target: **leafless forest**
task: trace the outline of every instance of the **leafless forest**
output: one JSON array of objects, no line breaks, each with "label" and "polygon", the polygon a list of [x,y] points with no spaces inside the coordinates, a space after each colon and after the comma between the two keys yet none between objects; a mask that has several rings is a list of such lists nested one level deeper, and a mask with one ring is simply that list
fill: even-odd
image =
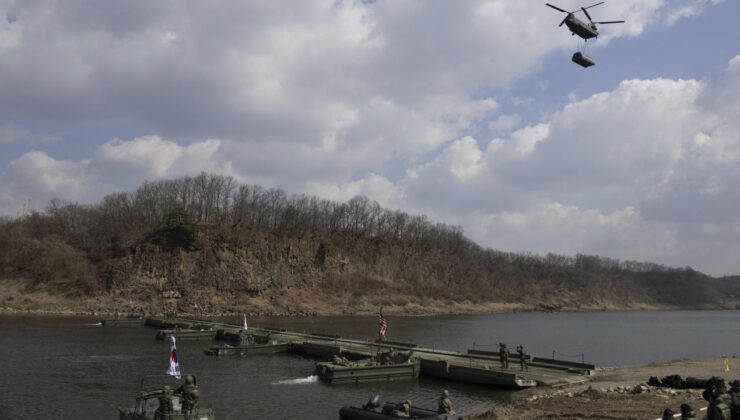
[{"label": "leafless forest", "polygon": [[[573,256],[520,254],[485,249],[466,238],[460,228],[430,221],[427,217],[384,208],[361,195],[344,203],[303,195],[288,196],[280,189],[238,184],[233,178],[205,173],[198,176],[144,183],[136,191],[110,194],[97,204],[88,205],[52,200],[44,211],[0,222],[0,277],[24,281],[26,292],[41,289],[65,297],[134,295],[150,300],[164,289],[180,289],[187,300],[206,299],[214,306],[241,304],[260,298],[279,306],[288,291],[303,290],[302,296],[318,297],[332,293],[373,305],[385,303],[402,307],[412,302],[424,307],[425,302],[517,303],[533,309],[607,309],[649,307],[734,308],[736,293],[740,293],[737,278],[713,278],[689,268],[672,268],[646,262],[624,261],[590,255]],[[226,300],[213,297],[222,294],[230,296]],[[299,305],[311,309],[311,301]]]}]

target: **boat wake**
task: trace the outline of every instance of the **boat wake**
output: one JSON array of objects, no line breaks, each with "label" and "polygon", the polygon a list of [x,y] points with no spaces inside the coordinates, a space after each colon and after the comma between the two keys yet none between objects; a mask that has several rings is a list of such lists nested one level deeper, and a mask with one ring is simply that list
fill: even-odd
[{"label": "boat wake", "polygon": [[318,381],[318,375],[313,375],[303,378],[277,381],[272,383],[274,385],[296,385],[314,383]]}]

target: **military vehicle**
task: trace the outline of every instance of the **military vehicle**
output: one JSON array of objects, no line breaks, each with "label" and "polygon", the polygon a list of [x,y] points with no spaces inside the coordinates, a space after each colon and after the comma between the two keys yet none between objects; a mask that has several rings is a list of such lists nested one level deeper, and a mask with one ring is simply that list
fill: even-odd
[{"label": "military vehicle", "polygon": [[418,378],[421,370],[421,360],[406,353],[401,353],[392,360],[386,360],[380,361],[380,358],[371,358],[355,361],[351,361],[335,355],[331,362],[320,362],[316,364],[314,374],[324,381],[330,384],[378,382],[388,382],[402,380],[412,380]]},{"label": "military vehicle", "polygon": [[[203,408],[197,407],[189,413],[182,412],[180,398],[176,391],[165,393],[164,386],[171,387],[167,384],[171,382],[175,390],[176,379],[169,375],[146,375],[140,379],[140,389],[134,408],[125,408],[119,407],[119,420],[216,420],[214,411],[212,407]],[[158,412],[159,406],[162,400],[168,398],[171,403],[172,411],[166,413]],[[159,378],[160,386],[154,386],[146,383]],[[196,385],[197,385],[197,379],[195,375],[191,375]],[[164,385],[160,384],[164,381]]]},{"label": "military vehicle", "polygon": [[[573,35],[577,35],[583,39],[586,40],[598,37],[598,33],[597,24],[607,24],[624,23],[624,20],[595,22],[591,19],[587,9],[603,4],[605,2],[603,1],[587,7],[582,7],[577,10],[569,12],[546,2],[546,5],[556,10],[568,14],[558,26],[566,25]],[[575,17],[575,13],[580,12],[581,10],[589,20],[588,24]]]},{"label": "military vehicle", "polygon": [[158,340],[169,340],[169,338],[173,336],[178,340],[213,340],[218,332],[209,326],[198,326],[194,328],[184,329],[166,329],[158,331],[155,337]]},{"label": "military vehicle", "polygon": [[434,410],[421,408],[410,406],[410,417],[405,417],[393,414],[395,411],[401,408],[402,403],[398,403],[386,402],[380,409],[380,400],[377,394],[361,407],[347,406],[341,408],[339,412],[340,420],[393,420],[401,418],[410,418],[436,420],[454,420],[461,419],[464,417],[455,415],[441,414]]},{"label": "military vehicle", "polygon": [[240,355],[240,356],[256,354],[274,354],[288,351],[290,345],[287,343],[276,343],[260,344],[230,345],[214,346],[204,351],[206,355],[213,355],[217,356],[230,355]]},{"label": "military vehicle", "polygon": [[115,318],[103,319],[101,322],[103,326],[139,326],[144,325],[145,321],[144,317],[140,316],[126,316],[128,317]]},{"label": "military vehicle", "polygon": [[[624,23],[624,20],[594,22],[591,17],[587,9],[603,4],[603,1],[598,3],[569,12],[563,9],[548,3],[546,5],[556,10],[567,14],[558,26],[566,25],[573,35],[577,35],[584,40],[584,48],[586,40],[597,38],[599,34],[597,24],[607,24]],[[578,51],[571,56],[573,62],[585,68],[587,68],[596,64],[595,60],[587,55],[584,51]],[[575,17],[575,13],[582,12],[586,15],[590,23],[586,23]]]}]

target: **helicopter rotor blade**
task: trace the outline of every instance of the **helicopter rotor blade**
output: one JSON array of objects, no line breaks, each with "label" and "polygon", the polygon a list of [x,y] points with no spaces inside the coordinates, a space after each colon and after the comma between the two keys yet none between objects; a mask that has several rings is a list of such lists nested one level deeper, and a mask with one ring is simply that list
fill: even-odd
[{"label": "helicopter rotor blade", "polygon": [[593,22],[590,15],[589,14],[585,8],[581,8],[581,9],[589,20],[591,22]]},{"label": "helicopter rotor blade", "polygon": [[595,22],[593,23],[600,24],[612,24],[621,23],[625,23],[624,19],[619,21],[609,21]]},{"label": "helicopter rotor blade", "polygon": [[561,27],[566,21],[570,15],[568,15],[567,17],[566,15],[566,19],[565,17],[558,26],[559,27]]},{"label": "helicopter rotor blade", "polygon": [[581,9],[585,11],[585,9],[589,9],[595,7],[604,3],[605,3],[605,1],[601,1],[601,2],[588,6],[584,8],[582,7]]},{"label": "helicopter rotor blade", "polygon": [[554,9],[564,13],[569,13],[569,12],[551,4],[550,3],[546,3],[546,5]]}]

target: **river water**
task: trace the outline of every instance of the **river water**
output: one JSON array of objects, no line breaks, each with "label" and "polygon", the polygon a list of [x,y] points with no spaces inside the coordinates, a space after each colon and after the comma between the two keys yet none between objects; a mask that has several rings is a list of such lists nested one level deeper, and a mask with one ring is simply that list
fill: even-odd
[{"label": "river water", "polygon": [[[102,327],[91,318],[4,316],[0,319],[0,419],[118,419],[117,406],[132,406],[140,376],[164,373],[168,365],[169,344],[154,339],[155,330],[142,327]],[[536,356],[551,357],[554,350],[557,358],[579,361],[582,353],[586,361],[601,366],[616,366],[677,359],[740,355],[740,311],[672,311],[660,312],[534,313],[421,317],[388,317],[390,340],[415,342],[422,346],[464,351],[469,348],[496,350],[495,343],[506,342],[510,348],[523,343]],[[259,419],[336,419],[339,408],[346,404],[360,405],[374,394],[381,394],[383,400],[396,401],[409,398],[415,405],[433,407],[441,389],[448,389],[458,411],[479,410],[511,398],[514,392],[426,379],[405,383],[350,386],[328,386],[311,377],[315,360],[291,355],[236,357],[207,357],[202,351],[211,344],[203,341],[180,341],[178,347],[181,370],[198,375],[202,404],[214,406],[219,420]],[[336,333],[344,337],[371,338],[377,333],[377,317],[342,317],[285,318],[254,317],[249,325],[280,327],[298,331]]]}]

